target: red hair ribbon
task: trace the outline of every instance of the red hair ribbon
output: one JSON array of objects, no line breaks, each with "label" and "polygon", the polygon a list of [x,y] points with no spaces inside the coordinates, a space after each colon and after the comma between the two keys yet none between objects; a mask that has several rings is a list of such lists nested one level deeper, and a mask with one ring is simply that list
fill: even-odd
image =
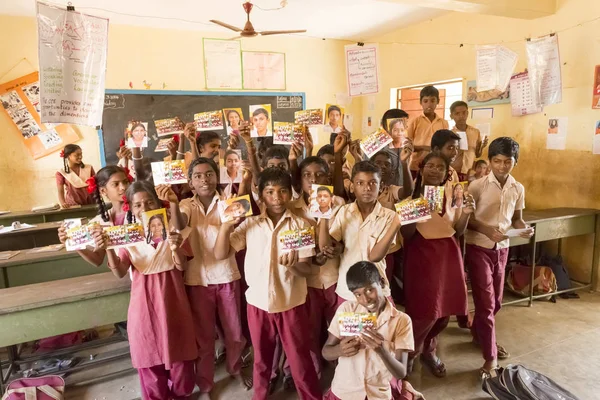
[{"label": "red hair ribbon", "polygon": [[179,144],[180,140],[178,135],[174,135],[172,138],[175,143]]},{"label": "red hair ribbon", "polygon": [[124,196],[126,195],[122,196],[123,203],[122,208],[123,211],[128,212],[130,211],[130,206],[126,196]]},{"label": "red hair ribbon", "polygon": [[130,171],[128,167],[123,167],[125,173],[130,183],[134,181],[134,178],[131,176]]},{"label": "red hair ribbon", "polygon": [[64,158],[65,154],[64,153],[64,148],[59,154],[60,157],[63,158]]},{"label": "red hair ribbon", "polygon": [[121,139],[119,143],[119,147],[124,147],[125,145],[125,140],[123,139]]},{"label": "red hair ribbon", "polygon": [[86,180],[87,186],[88,184],[87,189],[88,193],[92,194],[93,193],[97,190],[97,182],[95,176],[89,178]]}]

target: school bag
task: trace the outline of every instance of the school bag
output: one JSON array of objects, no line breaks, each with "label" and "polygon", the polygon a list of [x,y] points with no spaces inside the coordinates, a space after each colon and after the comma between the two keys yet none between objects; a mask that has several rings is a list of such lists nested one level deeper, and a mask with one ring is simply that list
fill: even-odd
[{"label": "school bag", "polygon": [[494,399],[501,400],[579,400],[577,397],[559,385],[548,377],[536,371],[531,370],[521,365],[508,365],[507,367],[498,369],[495,376],[483,378],[482,389]]},{"label": "school bag", "polygon": [[[511,291],[523,296],[529,296],[530,294],[531,266],[516,264],[512,264],[506,280],[507,285]],[[557,285],[556,278],[553,272],[549,267],[543,266],[535,266],[533,288],[534,295],[538,295],[552,293],[557,290]]]},{"label": "school bag", "polygon": [[8,386],[2,400],[64,400],[64,392],[65,382],[60,376],[52,375],[47,375],[47,376],[31,378],[23,378],[12,381]]},{"label": "school bag", "polygon": [[569,275],[567,270],[564,264],[562,257],[558,255],[556,256],[543,255],[540,259],[539,264],[544,265],[550,267],[556,278],[557,283],[557,287],[559,291],[569,289],[571,288],[571,283]]}]

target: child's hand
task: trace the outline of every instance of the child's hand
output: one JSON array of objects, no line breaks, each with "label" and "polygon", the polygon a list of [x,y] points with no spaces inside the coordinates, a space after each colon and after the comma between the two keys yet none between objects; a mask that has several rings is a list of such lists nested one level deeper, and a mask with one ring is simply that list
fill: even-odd
[{"label": "child's hand", "polygon": [[330,259],[333,259],[339,257],[342,253],[344,249],[344,245],[340,242],[334,241],[333,239],[331,246],[326,246],[321,249],[322,254],[326,257]]},{"label": "child's hand", "polygon": [[168,201],[170,203],[176,204],[180,203],[176,195],[173,190],[172,191],[171,185],[164,184],[162,185],[155,186],[156,192],[160,200],[164,201]]},{"label": "child's hand", "polygon": [[369,348],[377,352],[385,350],[383,346],[385,341],[384,337],[374,330],[370,328],[365,328],[361,333],[359,337],[364,344]]},{"label": "child's hand", "polygon": [[117,153],[117,157],[120,159],[128,160],[132,158],[132,150],[126,147],[121,147]]},{"label": "child's hand", "polygon": [[183,242],[183,238],[179,232],[173,231],[174,232],[169,232],[168,239],[169,245],[172,252],[176,251],[181,245]]},{"label": "child's hand", "polygon": [[351,357],[355,355],[359,352],[360,346],[360,340],[356,337],[343,337],[340,342],[340,352],[342,357]]},{"label": "child's hand", "polygon": [[314,148],[314,143],[312,135],[308,127],[306,125],[304,128],[304,133],[303,133],[306,152],[307,156],[311,156]]},{"label": "child's hand", "polygon": [[400,156],[400,160],[402,163],[406,163],[412,154],[414,150],[414,146],[413,145],[412,140],[411,140],[407,138],[404,142],[401,151]]},{"label": "child's hand", "polygon": [[103,229],[98,225],[99,229],[94,229],[91,233],[91,235],[94,241],[95,249],[96,250],[105,250],[108,244],[109,238],[108,240],[108,235],[104,233]]},{"label": "child's hand", "polygon": [[283,267],[289,268],[293,267],[298,261],[298,254],[297,250],[291,250],[290,252],[282,254],[279,258],[279,264],[285,266]]},{"label": "child's hand", "polygon": [[65,244],[66,240],[67,240],[67,236],[65,224],[63,223],[58,229],[58,236],[60,243]]},{"label": "child's hand", "polygon": [[363,155],[362,150],[360,147],[360,141],[358,138],[357,140],[351,141],[349,145],[349,150],[351,154],[354,158],[356,162],[359,162],[363,160]]},{"label": "child's hand", "polygon": [[481,149],[485,148],[488,144],[489,140],[488,135],[487,137],[486,135],[481,143]]},{"label": "child's hand", "polygon": [[70,206],[66,203],[60,203],[61,208],[64,209],[68,209]]},{"label": "child's hand", "polygon": [[238,134],[232,132],[229,137],[228,146],[229,149],[236,149],[239,147],[239,143],[240,139]]},{"label": "child's hand", "polygon": [[467,193],[465,193],[464,198],[464,205],[462,211],[463,213],[468,215],[472,214],[475,210],[475,201],[472,195]]},{"label": "child's hand", "polygon": [[184,128],[184,135],[186,139],[190,142],[195,142],[196,138],[196,128],[195,123],[191,122],[192,123],[187,123]]},{"label": "child's hand", "polygon": [[508,239],[508,236],[507,236],[498,229],[493,227],[487,227],[483,233],[491,240],[496,243],[498,243]]},{"label": "child's hand", "polygon": [[533,227],[529,226],[524,229],[528,229],[527,230],[521,233],[520,236],[522,238],[529,239],[534,235],[535,231],[535,230]]},{"label": "child's hand", "polygon": [[175,160],[177,156],[177,152],[179,145],[175,140],[171,139],[167,144],[167,148],[172,160]]},{"label": "child's hand", "polygon": [[245,217],[237,217],[233,219],[225,222],[222,222],[222,227],[224,227],[228,229],[230,229],[235,226],[239,224],[243,221]]},{"label": "child's hand", "polygon": [[248,122],[244,121],[240,124],[239,134],[246,143],[252,142],[251,132],[253,128],[253,124]]},{"label": "child's hand", "polygon": [[295,141],[291,146],[288,158],[290,161],[298,159],[302,153],[303,148],[302,144],[299,141]]},{"label": "child's hand", "polygon": [[335,137],[334,144],[334,153],[338,153],[343,154],[348,142],[347,136],[343,134],[339,134]]},{"label": "child's hand", "polygon": [[242,181],[247,183],[252,181],[253,176],[252,171],[252,169],[249,161],[247,160],[243,160],[241,164],[242,172]]}]

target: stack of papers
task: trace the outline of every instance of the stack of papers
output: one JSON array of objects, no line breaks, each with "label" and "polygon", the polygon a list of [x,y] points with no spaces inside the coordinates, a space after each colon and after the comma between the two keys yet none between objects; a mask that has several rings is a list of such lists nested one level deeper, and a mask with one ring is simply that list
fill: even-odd
[{"label": "stack of papers", "polygon": [[32,212],[36,212],[51,211],[60,209],[60,205],[56,203],[53,203],[53,204],[41,206],[39,206],[32,208]]},{"label": "stack of papers", "polygon": [[18,227],[9,226],[0,228],[0,234],[23,230],[27,229],[34,228],[37,226],[24,223],[18,225]]}]

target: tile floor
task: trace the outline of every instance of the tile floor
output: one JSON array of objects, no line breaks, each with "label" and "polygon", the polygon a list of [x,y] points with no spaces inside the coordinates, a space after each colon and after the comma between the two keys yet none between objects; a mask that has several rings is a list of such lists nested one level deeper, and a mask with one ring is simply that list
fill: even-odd
[{"label": "tile floor", "polygon": [[[519,363],[546,374],[584,400],[600,399],[600,307],[600,294],[581,293],[581,299],[564,300],[559,298],[556,304],[549,302],[536,302],[532,308],[524,306],[507,306],[500,312],[498,319],[498,339],[513,355],[506,363]],[[441,337],[439,354],[447,365],[448,375],[443,379],[435,378],[417,363],[410,381],[416,389],[422,391],[427,400],[481,400],[491,398],[481,391],[477,370],[481,366],[482,360],[478,349],[472,344],[469,333],[458,328],[452,321]],[[103,382],[85,386],[67,388],[67,400],[130,400],[140,398],[139,383],[135,372]],[[217,384],[212,399],[251,399],[251,392],[245,392],[233,381],[229,379],[222,367],[217,370]],[[95,371],[80,374],[79,379],[98,373],[117,371],[131,365],[127,360],[105,366]],[[272,398],[278,400],[297,400],[296,395],[279,390]]]}]

